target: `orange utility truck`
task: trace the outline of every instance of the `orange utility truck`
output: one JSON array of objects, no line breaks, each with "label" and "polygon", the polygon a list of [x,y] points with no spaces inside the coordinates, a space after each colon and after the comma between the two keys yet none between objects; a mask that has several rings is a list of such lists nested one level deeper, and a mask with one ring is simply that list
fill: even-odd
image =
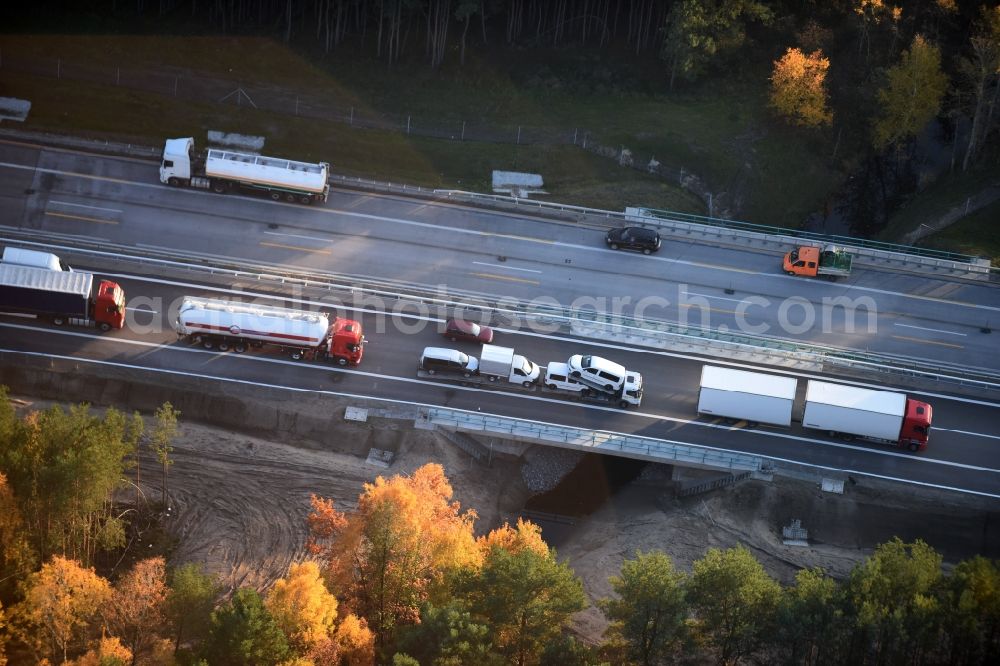
[{"label": "orange utility truck", "polygon": [[811,277],[822,276],[828,279],[833,280],[850,275],[852,266],[852,256],[845,251],[834,246],[828,246],[822,249],[814,246],[803,246],[789,252],[783,257],[783,270],[790,275],[798,275]]}]

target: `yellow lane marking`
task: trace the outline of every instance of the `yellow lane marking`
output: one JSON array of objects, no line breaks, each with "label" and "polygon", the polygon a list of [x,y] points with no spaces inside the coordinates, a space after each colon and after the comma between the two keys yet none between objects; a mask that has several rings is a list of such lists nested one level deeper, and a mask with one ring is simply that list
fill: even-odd
[{"label": "yellow lane marking", "polygon": [[109,224],[116,225],[120,223],[118,221],[92,217],[54,212],[46,211],[45,215],[49,216],[80,220],[85,221],[103,224]]},{"label": "yellow lane marking", "polygon": [[680,304],[680,307],[687,308],[696,308],[709,311],[714,312],[726,314],[736,314],[736,310],[728,310],[724,309],[716,308],[710,306],[706,307],[695,304],[684,303],[686,304]]},{"label": "yellow lane marking", "polygon": [[287,249],[319,254],[330,255],[331,251],[298,246],[269,242],[262,242],[258,245],[269,247]]},{"label": "yellow lane marking", "polygon": [[892,338],[914,342],[935,345],[957,349],[964,349],[963,345],[934,341],[906,336],[893,335]]},{"label": "yellow lane marking", "polygon": [[492,279],[537,285],[540,285],[540,281],[533,280],[508,276],[485,273],[471,273],[471,275],[478,277]]},{"label": "yellow lane marking", "polygon": [[554,240],[529,237],[516,235],[498,233],[484,232],[483,231],[482,236],[513,239],[546,244],[555,244]]}]

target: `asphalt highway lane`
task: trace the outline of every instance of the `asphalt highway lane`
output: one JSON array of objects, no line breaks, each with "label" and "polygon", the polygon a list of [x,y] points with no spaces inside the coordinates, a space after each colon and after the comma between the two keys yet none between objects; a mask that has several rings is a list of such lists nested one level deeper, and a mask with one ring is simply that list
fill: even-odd
[{"label": "asphalt highway lane", "polygon": [[[348,314],[362,321],[369,341],[361,367],[354,369],[297,361],[263,350],[240,355],[206,350],[179,341],[169,325],[165,311],[132,316],[143,326],[102,335],[91,329],[59,328],[22,317],[0,316],[0,348],[57,356],[69,363],[73,359],[135,366],[163,372],[164,384],[176,373],[227,378],[234,393],[250,392],[260,384],[419,403],[624,434],[632,434],[747,453],[839,471],[882,476],[1000,496],[1000,472],[995,451],[1000,442],[1000,422],[995,404],[910,392],[915,397],[932,403],[936,413],[929,449],[921,455],[868,443],[846,443],[794,425],[789,429],[735,426],[695,416],[700,369],[703,364],[719,361],[584,340],[500,330],[495,341],[543,365],[550,361],[563,361],[574,353],[596,353],[644,373],[645,396],[641,408],[627,411],[568,401],[540,388],[528,393],[463,386],[458,382],[417,379],[416,363],[424,346],[454,346],[476,356],[478,346],[447,341],[438,334],[438,322],[401,317],[396,321],[376,313]],[[224,297],[207,285],[173,286],[136,278],[120,280],[131,304],[139,296],[169,304],[184,295]]]}]

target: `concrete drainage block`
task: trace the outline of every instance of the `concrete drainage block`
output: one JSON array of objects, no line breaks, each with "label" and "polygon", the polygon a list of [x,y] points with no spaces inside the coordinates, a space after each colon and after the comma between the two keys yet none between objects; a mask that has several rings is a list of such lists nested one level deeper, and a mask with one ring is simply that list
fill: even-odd
[{"label": "concrete drainage block", "polygon": [[790,525],[782,528],[783,544],[790,546],[808,546],[808,533],[806,529],[802,528],[800,519],[793,519]]},{"label": "concrete drainage block", "polygon": [[394,457],[394,453],[390,451],[373,448],[371,448],[366,461],[367,464],[382,468],[387,468],[392,464]]},{"label": "concrete drainage block", "polygon": [[344,418],[349,421],[366,422],[368,418],[368,409],[359,407],[349,406],[346,409]]}]

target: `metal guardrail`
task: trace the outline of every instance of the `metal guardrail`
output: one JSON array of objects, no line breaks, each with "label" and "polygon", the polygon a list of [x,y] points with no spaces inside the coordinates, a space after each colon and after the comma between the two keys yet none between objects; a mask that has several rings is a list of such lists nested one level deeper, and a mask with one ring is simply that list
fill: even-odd
[{"label": "metal guardrail", "polygon": [[[643,335],[651,338],[662,347],[674,342],[701,346],[709,355],[719,345],[724,355],[730,355],[727,345],[747,351],[763,352],[781,361],[801,362],[806,361],[821,365],[944,382],[990,391],[1000,389],[1000,372],[924,362],[918,360],[757,335],[683,326],[669,321],[605,315],[590,311],[459,292],[454,290],[435,290],[397,283],[302,271],[273,272],[273,267],[246,262],[234,263],[170,251],[145,249],[146,257],[128,254],[133,248],[115,248],[112,244],[73,237],[74,245],[58,245],[53,234],[44,234],[44,240],[31,241],[20,238],[0,237],[2,243],[13,242],[118,261],[218,275],[276,286],[312,289],[354,297],[360,296],[423,304],[445,311],[480,312],[494,318],[510,317],[574,328],[596,327],[612,335]],[[24,236],[37,237],[30,232],[21,231]]]},{"label": "metal guardrail", "polygon": [[846,236],[823,234],[819,233],[717,218],[705,216],[654,209],[644,208],[644,211],[655,218],[670,222],[677,221],[751,232],[792,237],[819,243],[879,250],[888,252],[927,257],[958,262],[970,263],[978,257],[926,248],[870,240]]},{"label": "metal guardrail", "polygon": [[761,457],[708,448],[669,440],[664,440],[604,431],[595,431],[543,423],[510,417],[505,417],[445,408],[427,408],[427,420],[437,425],[462,430],[493,433],[513,439],[552,442],[564,447],[586,452],[612,453],[616,455],[660,462],[679,463],[742,471],[761,471],[765,466]]}]

